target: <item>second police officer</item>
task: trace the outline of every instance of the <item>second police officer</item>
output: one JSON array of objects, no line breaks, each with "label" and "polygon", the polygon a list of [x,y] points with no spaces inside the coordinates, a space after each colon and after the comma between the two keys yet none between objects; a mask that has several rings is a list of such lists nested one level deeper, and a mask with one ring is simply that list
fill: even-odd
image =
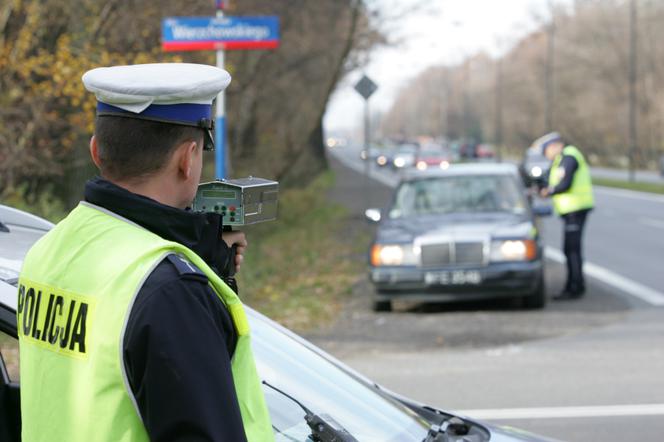
[{"label": "second police officer", "polygon": [[557,294],[553,299],[560,300],[579,298],[584,294],[586,289],[583,271],[583,260],[582,241],[583,233],[588,214],[594,208],[594,201],[591,178],[588,164],[580,150],[575,146],[567,144],[558,132],[552,132],[541,137],[535,143],[540,146],[544,155],[552,162],[548,179],[548,185],[541,190],[541,197],[551,197],[555,212],[562,218],[564,225],[564,233],[563,250],[566,258],[567,274],[566,283],[561,293]]}]

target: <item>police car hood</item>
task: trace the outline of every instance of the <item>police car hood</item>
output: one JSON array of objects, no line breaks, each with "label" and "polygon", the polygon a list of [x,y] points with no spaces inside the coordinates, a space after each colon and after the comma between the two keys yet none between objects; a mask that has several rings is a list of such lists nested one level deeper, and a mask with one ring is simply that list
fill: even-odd
[{"label": "police car hood", "polygon": [[498,238],[528,238],[533,228],[529,215],[512,213],[491,212],[489,213],[462,213],[439,215],[428,215],[408,218],[392,219],[387,219],[380,224],[375,241],[381,243],[408,243],[422,237],[433,236],[447,237],[454,241],[458,241],[467,238],[485,237]]}]

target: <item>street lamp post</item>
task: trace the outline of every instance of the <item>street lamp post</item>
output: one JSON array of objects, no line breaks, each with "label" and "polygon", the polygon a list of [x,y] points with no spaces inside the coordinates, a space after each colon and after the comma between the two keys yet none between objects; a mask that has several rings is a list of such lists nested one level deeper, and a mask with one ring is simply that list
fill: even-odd
[{"label": "street lamp post", "polygon": [[629,181],[633,182],[635,179],[635,165],[637,145],[636,87],[637,75],[637,31],[636,27],[637,13],[636,0],[630,0],[630,12],[629,39],[630,43],[629,50],[629,73],[628,71],[629,83]]}]

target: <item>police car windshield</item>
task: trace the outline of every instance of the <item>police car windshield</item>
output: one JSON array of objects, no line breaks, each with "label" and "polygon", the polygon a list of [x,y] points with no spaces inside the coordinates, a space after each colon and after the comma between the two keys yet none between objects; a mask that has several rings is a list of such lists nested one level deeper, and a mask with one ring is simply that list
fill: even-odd
[{"label": "police car windshield", "polygon": [[390,218],[395,219],[437,214],[472,213],[500,212],[513,213],[524,213],[527,209],[526,201],[520,191],[514,178],[509,175],[456,175],[423,179],[403,183],[397,191],[394,204],[389,214]]},{"label": "police car windshield", "polygon": [[[263,317],[248,309],[254,351],[259,375],[264,380],[301,402],[314,413],[336,423],[359,441],[408,442],[421,442],[428,429],[428,424],[416,417],[402,405],[379,394],[375,388],[358,380],[328,360],[284,332]],[[308,441],[311,429],[304,419],[302,408],[291,399],[269,387],[263,389],[277,441]]]}]

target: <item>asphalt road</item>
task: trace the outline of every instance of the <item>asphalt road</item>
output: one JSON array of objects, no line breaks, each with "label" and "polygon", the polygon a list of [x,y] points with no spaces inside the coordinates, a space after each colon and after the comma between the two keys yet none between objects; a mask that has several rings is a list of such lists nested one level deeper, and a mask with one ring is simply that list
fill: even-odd
[{"label": "asphalt road", "polygon": [[[620,180],[629,180],[629,170],[596,167],[591,167],[591,174],[596,177],[601,178]],[[664,184],[664,175],[655,171],[637,170],[634,177],[636,181]]]},{"label": "asphalt road", "polygon": [[[589,216],[584,242],[587,261],[603,267],[618,275],[626,277],[654,290],[664,292],[664,216],[664,196],[600,187],[595,187],[596,208]],[[552,217],[544,221],[544,240],[549,247],[561,249],[562,227],[558,219]]]},{"label": "asphalt road", "polygon": [[[358,370],[391,389],[427,403],[501,424],[515,426],[563,440],[580,441],[664,441],[664,320],[664,310],[656,302],[663,291],[664,237],[657,222],[664,222],[664,201],[641,194],[597,189],[598,209],[591,215],[586,241],[587,259],[591,263],[587,297],[575,302],[551,303],[542,311],[519,311],[502,302],[461,303],[426,306],[404,303],[397,305],[394,313],[375,313],[370,310],[370,286],[366,281],[358,285],[344,315],[331,327],[308,337]],[[332,162],[337,172],[337,186],[331,197],[348,206],[359,221],[366,206],[386,206],[396,176],[373,170],[374,179],[368,182],[356,169],[363,170],[355,152],[336,151]],[[558,256],[561,228],[559,219],[551,218],[544,223],[544,238],[548,246],[547,287],[550,296],[561,289],[564,272]],[[357,228],[369,228],[359,223]]]}]

